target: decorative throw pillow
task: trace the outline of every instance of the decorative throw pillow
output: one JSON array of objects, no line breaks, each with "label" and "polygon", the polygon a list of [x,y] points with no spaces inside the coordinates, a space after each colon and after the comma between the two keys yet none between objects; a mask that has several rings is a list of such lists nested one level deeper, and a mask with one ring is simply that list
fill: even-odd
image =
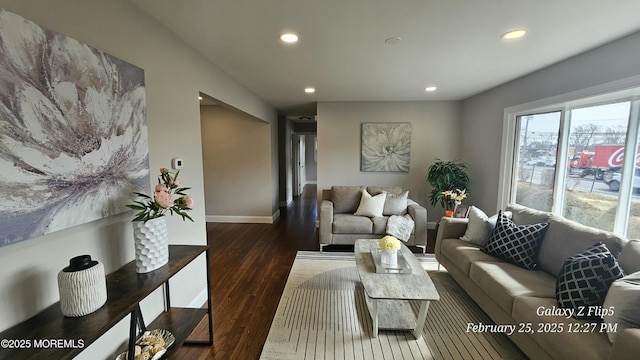
[{"label": "decorative throw pillow", "polygon": [[387,194],[388,193],[384,192],[375,196],[371,196],[366,189],[363,189],[359,206],[354,215],[357,215],[371,217],[381,217],[382,215]]},{"label": "decorative throw pillow", "polygon": [[580,253],[566,259],[556,283],[556,297],[558,304],[561,308],[568,308],[576,310],[573,317],[580,319],[599,318],[598,314],[594,314],[587,311],[589,306],[602,306],[610,286],[616,280],[624,276],[624,272],[613,255],[603,243],[597,243]]},{"label": "decorative throw pillow", "polygon": [[528,225],[517,225],[512,221],[500,210],[497,220],[495,229],[488,242],[482,250],[485,253],[492,255],[526,269],[531,270],[535,269],[537,254],[541,242],[549,223],[543,223]]},{"label": "decorative throw pillow", "polygon": [[609,331],[609,329],[613,330],[614,328],[607,326],[609,340],[613,343],[617,335],[627,328],[640,328],[640,313],[639,309],[640,301],[640,271],[619,279],[613,282],[608,291],[603,306],[604,310],[612,309],[612,311],[608,311],[603,317],[604,322],[608,324],[618,324],[613,326],[617,326],[614,331]]},{"label": "decorative throw pillow", "polygon": [[384,205],[383,211],[383,215],[387,216],[396,215],[403,215],[406,213],[408,202],[408,191],[405,191],[399,194],[387,193],[386,198]]},{"label": "decorative throw pillow", "polygon": [[[498,214],[489,217],[480,209],[471,205],[468,216],[469,220],[465,234],[460,239],[483,247],[486,245],[491,235],[495,230]],[[511,212],[505,211],[504,214],[509,218],[511,218]]]}]

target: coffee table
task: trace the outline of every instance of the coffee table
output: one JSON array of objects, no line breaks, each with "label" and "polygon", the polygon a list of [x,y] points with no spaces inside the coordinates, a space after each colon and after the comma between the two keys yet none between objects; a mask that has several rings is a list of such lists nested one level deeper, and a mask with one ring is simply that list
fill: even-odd
[{"label": "coffee table", "polygon": [[[430,302],[439,300],[439,295],[429,276],[410,250],[403,244],[400,251],[411,268],[411,272],[405,274],[377,273],[371,249],[376,247],[380,240],[374,239],[360,239],[355,242],[354,249],[357,269],[364,288],[367,305],[373,324],[373,337],[377,337],[379,329],[404,330],[410,330],[416,339],[421,339],[422,331]],[[415,300],[420,302],[420,308],[416,317],[408,301]]]}]

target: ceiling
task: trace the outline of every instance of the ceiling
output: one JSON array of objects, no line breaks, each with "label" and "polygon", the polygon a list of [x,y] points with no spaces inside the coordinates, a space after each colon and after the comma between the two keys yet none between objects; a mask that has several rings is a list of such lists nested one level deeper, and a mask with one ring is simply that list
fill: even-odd
[{"label": "ceiling", "polygon": [[[317,101],[381,101],[460,100],[616,39],[640,30],[640,0],[603,1],[597,0],[367,0],[130,0],[140,9],[156,19],[255,94],[285,115],[314,115]],[[528,34],[519,40],[505,41],[499,35],[516,28],[525,28]],[[300,40],[297,44],[287,45],[280,42],[277,35],[287,31],[298,33]],[[392,36],[402,40],[390,45],[384,41]],[[429,84],[439,87],[434,93],[424,91]],[[316,87],[315,94],[304,93],[304,87]]]}]

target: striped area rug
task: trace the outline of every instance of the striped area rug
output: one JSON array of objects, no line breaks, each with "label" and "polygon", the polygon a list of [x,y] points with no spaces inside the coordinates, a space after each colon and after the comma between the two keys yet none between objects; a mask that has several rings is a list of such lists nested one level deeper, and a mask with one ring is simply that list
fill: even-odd
[{"label": "striped area rug", "polygon": [[[432,255],[416,255],[433,280],[441,298],[440,302],[431,302],[423,331],[423,337],[416,341],[409,331],[397,331],[381,330],[376,338],[372,337],[372,324],[364,297],[364,292],[358,276],[353,253],[329,253],[299,252],[293,265],[260,359],[267,360],[310,359],[527,359],[504,334],[486,333],[466,333],[467,324],[492,324],[490,320],[444,270],[438,271],[436,262]],[[419,304],[415,303],[411,305],[417,314]]]}]

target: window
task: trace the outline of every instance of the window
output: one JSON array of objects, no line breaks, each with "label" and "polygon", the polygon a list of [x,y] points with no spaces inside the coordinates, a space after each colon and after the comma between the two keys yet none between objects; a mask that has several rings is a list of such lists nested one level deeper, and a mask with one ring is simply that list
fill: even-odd
[{"label": "window", "polygon": [[505,136],[499,204],[501,208],[512,202],[540,210],[553,212],[575,221],[629,237],[640,238],[640,154],[639,141],[640,105],[639,88],[592,97],[553,103],[529,109],[524,106],[506,110]]},{"label": "window", "polygon": [[616,212],[620,204],[618,190],[613,188],[615,173],[620,171],[622,164],[621,153],[624,149],[631,102],[626,101],[618,103],[591,106],[570,110],[569,116],[568,151],[572,160],[568,162],[567,167],[562,215],[572,220],[610,231],[614,230]]},{"label": "window", "polygon": [[515,194],[516,203],[540,210],[551,211],[553,200],[553,189],[556,172],[556,165],[557,149],[561,112],[556,112],[518,116],[517,120],[519,125],[517,168],[516,172],[517,176]]}]

